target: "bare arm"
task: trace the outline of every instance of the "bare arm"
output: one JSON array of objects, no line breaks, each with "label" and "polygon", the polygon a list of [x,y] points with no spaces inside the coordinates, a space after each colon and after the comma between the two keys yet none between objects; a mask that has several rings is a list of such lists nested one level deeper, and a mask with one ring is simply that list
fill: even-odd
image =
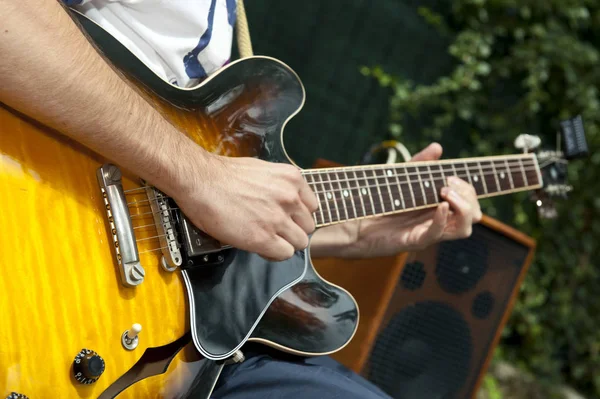
[{"label": "bare arm", "polygon": [[16,0],[0,0],[0,101],[76,140],[148,181],[172,197],[196,225],[223,242],[274,259],[289,258],[295,250],[307,247],[308,233],[315,229],[310,212],[317,208],[316,199],[297,169],[289,165],[272,164],[251,158],[226,158],[208,153],[185,136],[169,123],[105,62],[57,1]]},{"label": "bare arm", "polygon": [[21,1],[1,0],[0,5],[0,14],[9,18],[2,17],[0,36],[0,74],[1,78],[0,101],[69,136],[144,178],[170,194],[181,186],[184,177],[175,163],[178,159],[189,157],[203,163],[207,162],[208,154],[180,133],[155,110],[107,64],[87,40],[59,3],[55,1]]}]

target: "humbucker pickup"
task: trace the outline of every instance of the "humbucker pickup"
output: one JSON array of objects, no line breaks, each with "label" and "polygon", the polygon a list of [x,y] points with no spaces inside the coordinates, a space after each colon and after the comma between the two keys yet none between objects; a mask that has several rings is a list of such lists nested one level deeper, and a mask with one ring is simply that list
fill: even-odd
[{"label": "humbucker pickup", "polygon": [[230,248],[232,246],[223,245],[217,240],[208,235],[193,225],[185,215],[181,214],[181,228],[183,235],[183,242],[186,252],[189,257],[193,257],[201,255],[215,252]]}]

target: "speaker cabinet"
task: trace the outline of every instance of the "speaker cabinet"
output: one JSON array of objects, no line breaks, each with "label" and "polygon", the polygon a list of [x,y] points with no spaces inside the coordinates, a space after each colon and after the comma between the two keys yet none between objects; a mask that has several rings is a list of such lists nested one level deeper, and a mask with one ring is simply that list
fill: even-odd
[{"label": "speaker cabinet", "polygon": [[442,399],[462,399],[474,397],[499,339],[501,331],[508,318],[520,285],[533,256],[535,241],[487,216],[482,222],[474,226],[472,236],[466,239],[444,242],[420,252],[408,254],[405,264],[398,277],[393,294],[387,305],[380,325],[370,327],[378,329],[368,359],[361,370],[362,374],[393,397],[399,399],[437,398]]},{"label": "speaker cabinet", "polygon": [[[343,349],[331,356],[341,363],[370,380],[396,399],[466,399],[475,397],[511,310],[535,251],[535,241],[524,234],[484,214],[483,220],[473,227],[473,234],[467,239],[443,242],[419,252],[372,259],[342,259],[330,258],[312,259],[317,271],[326,279],[347,289],[357,300],[360,310],[359,326],[353,340]],[[313,167],[332,167],[341,165],[320,158]]]}]

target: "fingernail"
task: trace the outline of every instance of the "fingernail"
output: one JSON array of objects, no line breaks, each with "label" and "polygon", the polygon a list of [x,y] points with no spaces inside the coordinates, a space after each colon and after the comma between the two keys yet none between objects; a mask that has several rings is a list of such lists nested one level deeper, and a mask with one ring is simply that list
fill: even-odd
[{"label": "fingernail", "polygon": [[443,187],[441,191],[442,196],[447,196],[451,190],[449,187]]}]

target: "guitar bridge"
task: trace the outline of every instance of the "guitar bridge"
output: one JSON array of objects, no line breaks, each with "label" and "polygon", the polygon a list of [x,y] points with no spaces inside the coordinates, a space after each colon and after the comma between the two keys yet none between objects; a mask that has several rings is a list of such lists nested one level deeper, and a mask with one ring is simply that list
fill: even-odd
[{"label": "guitar bridge", "polygon": [[113,241],[113,246],[119,268],[122,284],[131,287],[141,284],[145,275],[145,271],[140,262],[135,236],[122,184],[122,175],[120,169],[114,165],[109,164],[105,164],[97,170],[97,178],[103,198],[107,217]]},{"label": "guitar bridge", "polygon": [[175,221],[172,215],[169,200],[161,191],[153,187],[147,186],[146,191],[158,233],[159,240],[162,253],[162,259],[161,264],[164,269],[168,271],[173,271],[182,264],[182,257],[179,244],[176,237]]}]

